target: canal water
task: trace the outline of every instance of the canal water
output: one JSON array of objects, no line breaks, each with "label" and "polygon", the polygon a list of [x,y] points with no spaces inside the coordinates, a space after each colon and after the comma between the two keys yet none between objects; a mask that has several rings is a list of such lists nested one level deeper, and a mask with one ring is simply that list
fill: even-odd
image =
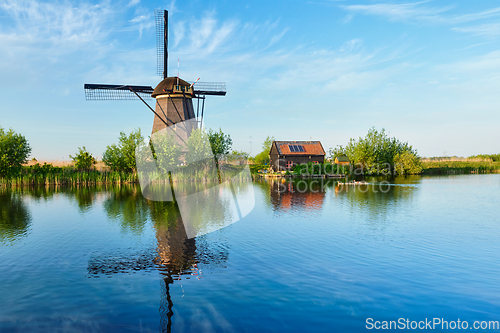
[{"label": "canal water", "polygon": [[373,179],[369,185],[337,186],[331,181],[257,181],[252,184],[255,197],[255,207],[244,219],[214,232],[188,239],[177,206],[170,202],[154,202],[144,199],[138,186],[50,188],[0,190],[0,332],[365,332],[370,323],[392,321],[407,323],[438,319],[449,322],[466,321],[470,328],[475,321],[500,321],[500,175],[459,175],[455,176],[399,178],[383,184]]}]

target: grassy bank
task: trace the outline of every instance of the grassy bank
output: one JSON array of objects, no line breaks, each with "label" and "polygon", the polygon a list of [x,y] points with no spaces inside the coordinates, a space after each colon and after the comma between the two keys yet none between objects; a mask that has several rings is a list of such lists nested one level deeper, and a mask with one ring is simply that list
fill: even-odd
[{"label": "grassy bank", "polygon": [[[0,186],[33,186],[60,185],[64,186],[83,185],[124,184],[138,183],[139,182],[137,173],[133,172],[102,171],[94,170],[87,171],[77,170],[70,166],[58,167],[48,164],[41,165],[37,164],[24,166],[18,174],[8,177],[0,178]],[[174,171],[170,175],[166,173],[153,173],[146,175],[153,183],[157,182],[161,183],[166,181],[181,182],[201,182],[212,181],[220,179],[224,181],[230,178],[234,180],[245,180],[246,174],[242,173],[244,166],[235,166],[227,164],[220,167],[220,170],[202,165],[198,168],[188,167],[179,167]]]},{"label": "grassy bank", "polygon": [[440,161],[422,161],[423,170],[423,174],[427,175],[438,174],[462,174],[485,173],[495,173],[500,172],[500,162],[486,161],[448,160],[444,160]]},{"label": "grassy bank", "polygon": [[0,185],[7,186],[21,186],[44,185],[85,185],[106,184],[129,183],[134,183],[138,181],[136,174],[131,173],[117,172],[85,171],[62,171],[64,172],[59,172],[43,174],[39,173],[26,173],[15,176],[0,179]]},{"label": "grassy bank", "polygon": [[18,174],[7,177],[0,178],[0,185],[7,186],[23,186],[46,185],[85,185],[106,184],[129,183],[134,183],[138,181],[137,177],[135,173],[104,171],[92,170],[86,171],[76,170],[72,167],[59,167],[48,164],[41,165],[37,164],[33,165],[24,166]]}]

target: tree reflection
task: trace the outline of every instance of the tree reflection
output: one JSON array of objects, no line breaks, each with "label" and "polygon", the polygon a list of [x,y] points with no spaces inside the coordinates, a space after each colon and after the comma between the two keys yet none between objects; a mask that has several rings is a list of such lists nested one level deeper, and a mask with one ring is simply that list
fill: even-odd
[{"label": "tree reflection", "polygon": [[419,187],[418,186],[421,180],[421,176],[411,176],[407,177],[398,177],[394,179],[387,180],[386,178],[378,177],[368,178],[369,185],[335,185],[335,198],[339,200],[343,203],[347,203],[351,207],[351,211],[365,212],[372,219],[383,217],[390,212],[397,206],[402,204],[406,204],[411,201]]},{"label": "tree reflection", "polygon": [[138,234],[142,233],[149,219],[150,213],[147,201],[140,193],[140,189],[136,186],[116,186],[108,188],[108,198],[104,201],[103,206],[108,218],[119,222],[122,229]]},{"label": "tree reflection", "polygon": [[20,195],[13,192],[7,189],[0,189],[0,243],[12,243],[18,240],[27,234],[31,221],[31,216],[27,208]]},{"label": "tree reflection", "polygon": [[394,179],[380,178],[367,178],[368,185],[343,185],[337,181],[332,179],[267,179],[257,181],[257,185],[266,192],[269,199],[268,204],[274,211],[279,212],[317,210],[322,210],[326,199],[332,197],[337,200],[341,205],[346,204],[354,211],[362,211],[373,217],[384,215],[389,211],[388,207],[409,202],[418,190],[418,185],[422,178],[418,175],[408,177],[399,177]]},{"label": "tree reflection", "polygon": [[96,199],[96,193],[99,189],[95,187],[91,186],[77,186],[75,187],[68,187],[65,193],[75,200],[81,213],[84,213],[89,211],[93,205]]}]

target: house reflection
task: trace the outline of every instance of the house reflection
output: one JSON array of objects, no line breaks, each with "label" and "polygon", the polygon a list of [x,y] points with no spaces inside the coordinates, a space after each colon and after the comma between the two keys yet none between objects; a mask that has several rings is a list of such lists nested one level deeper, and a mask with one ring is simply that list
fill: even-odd
[{"label": "house reflection", "polygon": [[297,209],[314,210],[318,210],[322,209],[325,197],[325,183],[312,180],[291,180],[280,179],[276,180],[269,180],[271,203],[274,209],[277,210],[287,211]]}]

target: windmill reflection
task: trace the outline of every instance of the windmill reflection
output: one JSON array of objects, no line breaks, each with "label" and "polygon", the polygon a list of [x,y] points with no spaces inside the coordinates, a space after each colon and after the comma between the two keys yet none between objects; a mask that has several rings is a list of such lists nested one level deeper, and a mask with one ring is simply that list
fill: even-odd
[{"label": "windmill reflection", "polygon": [[170,285],[179,280],[182,275],[191,275],[197,271],[197,264],[217,265],[226,261],[228,254],[226,247],[202,241],[204,238],[188,238],[184,226],[178,207],[174,202],[159,202],[146,200],[142,195],[139,186],[123,186],[115,189],[104,203],[104,207],[109,218],[117,220],[123,229],[139,234],[145,228],[147,223],[152,222],[156,233],[156,246],[144,251],[125,255],[115,253],[107,255],[94,256],[89,259],[87,271],[92,276],[107,275],[137,271],[151,271],[158,270],[163,276],[160,306],[160,332],[171,332],[173,309],[173,303],[170,293]]}]

